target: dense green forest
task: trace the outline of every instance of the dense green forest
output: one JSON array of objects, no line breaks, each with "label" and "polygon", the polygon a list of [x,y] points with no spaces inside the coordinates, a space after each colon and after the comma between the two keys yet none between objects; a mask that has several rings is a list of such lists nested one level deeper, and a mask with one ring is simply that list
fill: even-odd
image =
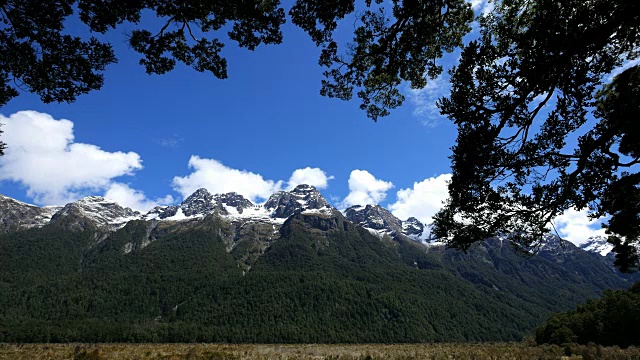
[{"label": "dense green forest", "polygon": [[573,343],[586,344],[590,342],[603,345],[616,345],[624,347],[640,345],[640,334],[639,330],[640,322],[640,281],[627,290],[607,290],[600,300],[591,300],[584,304],[579,305],[575,310],[554,315],[542,326],[536,332],[536,340],[539,344],[546,343],[560,344]]},{"label": "dense green forest", "polygon": [[[467,253],[441,248],[427,248],[406,239],[379,238],[339,216],[329,217],[298,214],[288,219],[280,230],[280,238],[253,262],[246,264],[246,252],[254,247],[245,243],[242,251],[231,249],[223,237],[226,223],[213,215],[195,225],[155,223],[135,220],[107,237],[90,227],[80,232],[69,231],[57,225],[2,235],[0,245],[0,342],[227,342],[304,343],[466,341],[495,341],[518,340],[529,333],[553,312],[564,311],[587,299],[598,297],[605,288],[626,288],[629,282],[596,257],[582,251],[568,252],[560,258],[524,257],[495,240],[474,247]],[[144,246],[153,229],[153,241]],[[123,251],[129,242],[132,252]]]}]

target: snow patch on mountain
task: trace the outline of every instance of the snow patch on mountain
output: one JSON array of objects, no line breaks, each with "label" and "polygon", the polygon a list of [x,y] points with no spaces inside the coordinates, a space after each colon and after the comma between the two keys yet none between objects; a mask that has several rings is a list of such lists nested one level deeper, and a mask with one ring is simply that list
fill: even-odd
[{"label": "snow patch on mountain", "polygon": [[608,243],[606,238],[602,236],[596,236],[588,238],[586,242],[580,245],[580,248],[588,252],[598,254],[602,256],[607,256],[614,248],[613,244]]},{"label": "snow patch on mountain", "polygon": [[90,196],[68,204],[54,214],[51,220],[53,222],[60,221],[64,218],[74,216],[79,216],[90,221],[99,228],[115,230],[125,226],[129,221],[142,219],[142,215],[138,212],[126,207],[123,207],[117,203],[98,196]]},{"label": "snow patch on mountain", "polygon": [[413,216],[403,222],[395,216],[388,210],[378,205],[355,205],[346,209],[344,213],[347,219],[355,224],[360,225],[371,233],[381,238],[387,235],[391,237],[404,236],[410,239],[428,246],[440,246],[446,244],[434,238],[431,232],[431,226],[422,223]]},{"label": "snow patch on mountain", "polygon": [[50,221],[54,214],[62,208],[58,206],[51,206],[41,207],[23,202],[17,200],[0,194],[0,233],[12,230],[22,230],[46,225]]},{"label": "snow patch on mountain", "polygon": [[241,195],[234,192],[230,193],[213,195],[203,188],[196,191],[179,205],[174,206],[156,207],[143,216],[148,220],[153,219],[169,221],[180,221],[200,219],[215,212],[221,217],[232,222],[239,221],[250,221],[271,223],[275,226],[282,225],[287,218],[295,213],[318,214],[330,216],[336,210],[328,204],[315,187],[302,184],[289,191],[280,191],[272,195],[264,205],[256,205]]}]

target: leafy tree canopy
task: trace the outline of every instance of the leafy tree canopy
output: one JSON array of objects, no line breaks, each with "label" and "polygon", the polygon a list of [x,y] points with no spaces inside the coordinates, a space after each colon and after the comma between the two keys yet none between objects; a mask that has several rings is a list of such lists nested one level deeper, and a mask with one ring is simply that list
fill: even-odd
[{"label": "leafy tree canopy", "polygon": [[[163,74],[174,69],[179,61],[201,72],[208,72],[220,79],[227,78],[227,60],[221,55],[225,42],[219,38],[226,31],[227,40],[251,50],[262,44],[279,44],[284,39],[280,27],[287,20],[279,0],[245,0],[224,2],[203,0],[178,1],[174,0],[56,0],[50,1],[0,0],[0,50],[3,55],[0,59],[0,107],[19,94],[19,90],[37,93],[43,102],[72,102],[80,95],[101,88],[104,82],[103,73],[108,65],[117,61],[111,46],[95,37],[86,38],[63,33],[65,21],[75,15],[94,33],[104,33],[126,22],[139,26],[129,34],[129,46],[141,55],[140,63],[148,74]],[[407,1],[394,0],[385,8],[380,0],[366,0],[364,9],[355,16],[359,22],[355,29],[353,41],[346,52],[340,51],[332,35],[339,21],[355,11],[355,0],[334,0],[328,1],[296,0],[289,12],[292,22],[306,31],[323,52],[318,63],[327,68],[320,94],[347,100],[356,92],[361,101],[361,107],[374,120],[389,113],[388,109],[398,107],[404,99],[397,87],[404,81],[409,81],[414,88],[424,88],[428,77],[438,76],[443,70],[436,62],[444,53],[462,45],[462,37],[469,31],[473,13],[469,4],[463,0]],[[160,28],[150,29],[139,27],[143,12],[153,13],[164,22]],[[5,144],[0,141],[0,156]]]},{"label": "leafy tree canopy", "polygon": [[[148,74],[162,74],[172,70],[179,61],[201,72],[209,72],[219,79],[227,78],[227,62],[221,53],[226,40],[251,50],[262,44],[280,44],[283,38],[280,26],[287,20],[279,0],[246,0],[225,2],[202,0],[181,1],[173,0],[66,0],[44,1],[0,0],[0,46],[3,56],[0,60],[0,107],[19,94],[18,89],[37,93],[44,102],[72,102],[79,95],[102,87],[105,67],[117,61],[110,44],[93,37],[86,39],[64,33],[64,23],[69,17],[76,16],[94,33],[104,33],[126,22],[139,26],[129,34],[129,46],[142,56],[140,62]],[[339,50],[333,35],[339,21],[356,11],[355,0],[333,0],[329,1],[295,0],[289,12],[292,22],[303,29],[322,50],[319,63],[326,68],[321,94],[349,100],[356,91],[362,102],[361,106],[372,119],[388,114],[388,109],[401,105],[403,98],[397,87],[406,80],[415,88],[425,87],[427,78],[439,75],[443,69],[436,62],[444,53],[462,45],[462,38],[469,30],[473,15],[470,5],[463,0],[393,0],[389,5],[380,0],[366,0],[363,8],[353,15],[357,20],[353,40],[345,51]],[[149,12],[161,19],[164,25],[156,29],[141,28],[142,12]],[[227,39],[220,40],[226,31]]]},{"label": "leafy tree canopy", "polygon": [[[537,245],[554,218],[569,208],[590,209],[593,217],[609,217],[605,224],[623,269],[628,269],[639,262],[636,247],[640,234],[640,176],[636,170],[640,160],[639,129],[633,124],[639,113],[640,69],[634,66],[610,81],[607,75],[626,61],[640,58],[640,3],[635,0],[608,1],[604,0],[496,0],[494,10],[480,18],[480,37],[463,46],[462,37],[469,32],[474,13],[465,0],[366,0],[356,12],[355,0],[296,0],[288,11],[291,21],[308,33],[311,39],[322,49],[318,64],[325,68],[320,94],[347,100],[356,95],[367,115],[376,121],[405,100],[398,88],[404,82],[417,89],[444,70],[436,60],[458,47],[463,47],[459,64],[451,72],[452,89],[450,95],[439,102],[440,110],[458,126],[458,140],[452,149],[453,175],[450,187],[450,200],[435,219],[436,235],[448,238],[451,246],[465,249],[475,242],[494,235],[509,234],[514,244],[528,249]],[[64,33],[64,22],[75,15],[94,33],[104,33],[126,22],[138,26],[129,35],[130,47],[141,55],[140,63],[150,75],[170,72],[179,62],[222,79],[228,76],[222,49],[230,41],[248,49],[282,42],[281,26],[287,19],[279,0],[246,0],[234,2],[157,0],[77,0],[33,1],[0,0],[0,107],[19,94],[20,89],[38,94],[44,102],[67,101],[102,86],[104,69],[116,60],[110,44],[93,37],[87,39]],[[333,36],[340,20],[350,16],[356,20],[352,41],[343,50]],[[146,29],[140,24],[143,12],[162,19],[160,28]]]},{"label": "leafy tree canopy", "polygon": [[449,245],[466,250],[473,242],[505,233],[516,246],[526,249],[537,248],[542,237],[553,225],[553,219],[569,208],[588,209],[592,218],[608,217],[604,225],[617,254],[617,264],[625,271],[638,264],[637,246],[640,236],[640,176],[637,165],[640,161],[640,66],[631,67],[609,82],[609,74],[626,61],[640,58],[640,2],[632,0],[610,2],[605,0],[569,0],[560,2],[551,0],[503,0],[497,3],[494,11],[480,19],[481,36],[464,47],[459,64],[451,71],[452,90],[449,96],[439,101],[440,110],[458,126],[458,137],[451,156],[453,174],[449,188],[450,198],[444,208],[435,217],[436,235],[449,238]]}]

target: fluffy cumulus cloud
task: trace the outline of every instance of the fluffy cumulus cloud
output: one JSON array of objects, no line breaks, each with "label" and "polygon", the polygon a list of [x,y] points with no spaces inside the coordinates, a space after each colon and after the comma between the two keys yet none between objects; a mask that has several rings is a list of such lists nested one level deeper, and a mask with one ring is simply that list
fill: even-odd
[{"label": "fluffy cumulus cloud", "polygon": [[350,175],[348,182],[350,192],[345,199],[341,202],[340,207],[345,208],[355,205],[378,204],[386,198],[387,191],[395,186],[390,182],[384,181],[376,178],[371,174],[364,170],[353,170]]},{"label": "fluffy cumulus cloud", "polygon": [[328,176],[324,171],[319,168],[313,168],[308,167],[301,169],[296,169],[292,174],[287,184],[288,184],[287,189],[290,190],[301,184],[305,184],[314,186],[319,189],[326,189],[328,186],[328,181],[335,178],[332,176]]},{"label": "fluffy cumulus cloud", "polygon": [[432,222],[432,216],[443,206],[443,202],[447,199],[448,195],[447,185],[451,178],[451,174],[442,174],[436,177],[428,178],[420,182],[415,182],[412,188],[401,189],[397,193],[397,201],[389,206],[390,211],[397,217],[404,220],[412,216],[427,224]]},{"label": "fluffy cumulus cloud", "polygon": [[143,192],[132,188],[126,184],[120,183],[114,183],[109,186],[104,195],[105,198],[116,202],[121,205],[143,213],[148,211],[156,206],[163,205],[168,205],[174,203],[174,198],[170,195],[166,195],[165,197],[152,200],[147,198]]},{"label": "fluffy cumulus cloud", "polygon": [[[274,193],[284,188],[285,182],[281,180],[277,181],[263,178],[263,176],[249,171],[231,168],[214,159],[203,158],[193,155],[190,159],[188,165],[192,172],[185,176],[176,176],[173,180],[173,188],[184,197],[187,197],[200,188],[205,188],[213,194],[220,193],[237,192],[255,203],[260,203]],[[333,179],[333,175],[328,177],[322,169],[308,167],[295,170],[286,184],[286,190],[291,189],[300,184],[309,184],[321,189],[327,188],[329,180]]]},{"label": "fluffy cumulus cloud", "polygon": [[566,211],[555,219],[554,223],[555,229],[560,237],[576,244],[584,243],[589,237],[596,236],[605,236],[604,229],[601,228],[601,221],[593,221],[589,219],[587,210],[578,211],[572,208]]},{"label": "fluffy cumulus cloud", "polygon": [[221,193],[236,192],[255,202],[259,199],[265,199],[274,192],[280,190],[282,186],[282,181],[265,180],[261,175],[244,170],[233,169],[224,165],[220,162],[214,159],[203,158],[193,155],[190,159],[188,164],[189,168],[193,170],[190,174],[182,177],[178,176],[174,177],[173,182],[174,189],[184,197],[187,197],[200,188],[205,188],[212,193]]},{"label": "fluffy cumulus cloud", "polygon": [[16,181],[27,188],[27,194],[39,204],[62,204],[76,199],[89,192],[104,191],[112,185],[114,178],[125,175],[131,175],[142,167],[141,157],[136,152],[106,152],[96,145],[74,142],[73,122],[65,119],[56,120],[51,115],[32,111],[21,111],[7,117],[0,115],[0,123],[4,124],[2,128],[4,132],[2,139],[8,146],[4,156],[0,158],[0,180]]}]

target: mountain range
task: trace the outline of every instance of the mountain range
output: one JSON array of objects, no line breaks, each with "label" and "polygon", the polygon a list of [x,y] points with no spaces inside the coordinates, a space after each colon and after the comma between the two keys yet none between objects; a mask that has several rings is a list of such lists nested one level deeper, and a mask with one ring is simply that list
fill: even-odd
[{"label": "mountain range", "polygon": [[157,207],[143,214],[94,195],[60,207],[37,207],[0,195],[0,341],[212,341],[235,342],[386,342],[516,340],[526,336],[551,313],[566,310],[585,300],[599,296],[604,289],[629,287],[639,276],[619,273],[613,266],[612,246],[603,238],[592,238],[579,247],[554,235],[547,235],[536,255],[517,253],[507,242],[496,237],[474,245],[466,253],[446,248],[443,242],[431,236],[430,227],[414,218],[401,220],[379,205],[352,206],[342,212],[332,207],[313,186],[300,185],[289,191],[278,191],[260,206],[236,193],[212,194],[205,189],[199,189],[178,205]]}]

